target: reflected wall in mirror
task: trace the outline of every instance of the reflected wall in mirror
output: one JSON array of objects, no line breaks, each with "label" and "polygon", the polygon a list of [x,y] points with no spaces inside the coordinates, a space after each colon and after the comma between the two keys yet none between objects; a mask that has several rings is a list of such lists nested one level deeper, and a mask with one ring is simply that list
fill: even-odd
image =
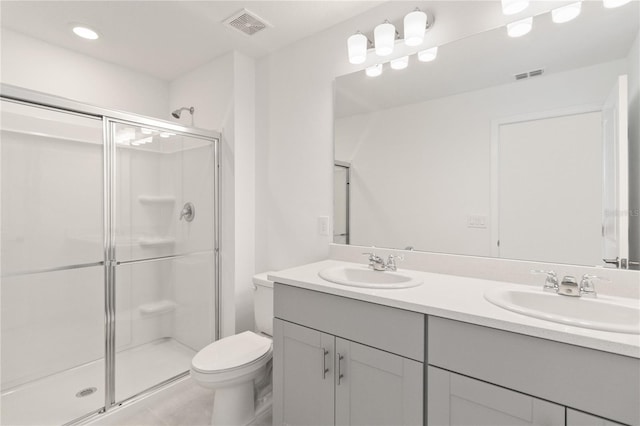
[{"label": "reflected wall in mirror", "polygon": [[[638,127],[638,122],[639,2],[634,1],[618,9],[604,9],[601,2],[584,2],[580,16],[567,24],[554,24],[548,12],[535,17],[533,31],[521,38],[508,38],[504,26],[440,46],[435,62],[421,63],[411,56],[409,68],[395,72],[385,63],[383,75],[371,79],[362,71],[336,78],[335,88],[335,164],[349,165],[348,234],[336,236],[334,242],[362,245],[469,255],[585,265],[603,265],[603,258],[628,257],[629,245],[640,246],[639,236],[628,234],[628,219],[636,220],[637,212],[625,205],[629,193],[638,194],[639,182],[627,178],[627,125]],[[628,142],[638,152],[637,131]],[[630,102],[636,102],[632,115],[625,114]]]}]

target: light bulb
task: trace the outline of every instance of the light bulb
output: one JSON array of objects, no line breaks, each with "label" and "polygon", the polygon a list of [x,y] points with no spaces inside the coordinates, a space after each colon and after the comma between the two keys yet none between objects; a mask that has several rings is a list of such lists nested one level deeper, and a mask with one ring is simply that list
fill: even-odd
[{"label": "light bulb", "polygon": [[395,40],[395,34],[396,34],[394,25],[385,20],[385,22],[375,27],[374,32],[374,37],[375,51],[377,55],[382,57],[390,55],[393,51]]},{"label": "light bulb", "polygon": [[404,18],[404,43],[408,46],[416,46],[421,44],[424,39],[427,22],[427,14],[419,10],[408,13]]},{"label": "light bulb", "polygon": [[421,51],[419,51],[417,55],[418,55],[418,60],[422,62],[426,62],[433,61],[437,56],[438,47],[437,46]]},{"label": "light bulb", "polygon": [[78,36],[85,39],[91,40],[95,40],[99,38],[99,37],[98,33],[90,28],[89,28],[85,26],[77,25],[72,28],[73,32]]},{"label": "light bulb", "polygon": [[530,32],[532,28],[533,17],[529,17],[524,19],[513,22],[507,25],[507,32],[510,37],[519,37],[524,35]]},{"label": "light bulb", "polygon": [[409,60],[409,56],[402,56],[404,57],[397,58],[390,61],[390,67],[395,70],[399,70],[407,68]]},{"label": "light bulb", "polygon": [[622,6],[630,2],[632,0],[603,0],[603,6],[606,8],[614,8]]},{"label": "light bulb", "polygon": [[361,64],[366,61],[367,51],[367,45],[368,41],[365,35],[358,31],[357,33],[349,37],[347,41],[349,62],[352,64]]},{"label": "light bulb", "polygon": [[529,5],[529,0],[502,0],[502,10],[504,15],[512,15],[520,12],[526,9]]},{"label": "light bulb", "polygon": [[570,21],[575,18],[580,14],[582,2],[578,1],[579,2],[569,4],[565,6],[555,9],[551,11],[552,17],[552,21],[555,23],[564,23]]},{"label": "light bulb", "polygon": [[382,74],[382,64],[378,64],[368,67],[367,67],[365,71],[367,76],[372,77],[376,77]]}]

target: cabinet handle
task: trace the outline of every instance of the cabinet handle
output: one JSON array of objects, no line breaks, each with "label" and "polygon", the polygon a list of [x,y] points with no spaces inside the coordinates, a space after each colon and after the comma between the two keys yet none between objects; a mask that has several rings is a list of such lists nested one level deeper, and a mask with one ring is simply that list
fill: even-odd
[{"label": "cabinet handle", "polygon": [[337,385],[339,385],[341,384],[341,380],[344,376],[342,373],[341,362],[344,358],[344,356],[339,353],[338,354],[338,378]]},{"label": "cabinet handle", "polygon": [[323,380],[326,379],[326,375],[329,371],[329,370],[326,366],[326,358],[329,353],[329,352],[327,349],[323,348],[321,348],[323,352],[323,370],[322,374]]}]

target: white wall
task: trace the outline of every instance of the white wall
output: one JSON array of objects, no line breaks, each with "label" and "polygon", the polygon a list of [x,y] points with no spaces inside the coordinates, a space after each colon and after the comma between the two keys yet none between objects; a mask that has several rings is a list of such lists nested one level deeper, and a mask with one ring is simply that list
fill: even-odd
[{"label": "white wall", "polygon": [[[412,246],[417,249],[438,252],[485,256],[492,255],[491,226],[491,154],[492,122],[531,113],[544,113],[572,107],[603,104],[618,75],[626,72],[626,60],[613,62],[545,76],[366,114],[361,114],[336,120],[335,139],[335,159],[352,163],[351,206],[351,244],[382,247],[401,247]],[[467,218],[470,214],[487,217],[486,229],[467,228]],[[598,236],[600,231],[601,201],[596,197],[595,220],[595,231]],[[599,179],[602,171],[597,167],[591,174]],[[596,242],[595,250],[600,257],[600,246]],[[601,196],[596,182],[595,195]],[[595,262],[592,255],[586,265]],[[561,262],[564,258],[546,259]]]},{"label": "white wall", "polygon": [[2,83],[8,84],[46,93],[98,106],[164,119],[168,119],[169,103],[168,82],[135,72],[118,65],[94,59],[87,56],[54,46],[45,42],[2,28],[1,33],[0,66],[0,76]]},{"label": "white wall", "polygon": [[[222,298],[225,303],[222,309],[223,335],[233,334],[237,331],[253,329],[252,276],[256,271],[254,259],[255,253],[254,233],[255,215],[254,153],[255,105],[254,73],[255,67],[253,60],[237,52],[224,55],[184,75],[170,83],[170,97],[173,109],[183,106],[194,106],[193,126],[203,128],[222,130],[221,157],[221,253],[221,272]],[[179,121],[191,125],[191,117],[184,113]]]}]

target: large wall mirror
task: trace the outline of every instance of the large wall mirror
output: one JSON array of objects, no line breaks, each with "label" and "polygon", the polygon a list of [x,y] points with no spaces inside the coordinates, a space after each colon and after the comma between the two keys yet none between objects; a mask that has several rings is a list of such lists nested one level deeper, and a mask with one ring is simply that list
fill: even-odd
[{"label": "large wall mirror", "polygon": [[563,25],[552,22],[549,12],[535,16],[532,32],[520,38],[509,38],[503,26],[440,46],[433,62],[418,62],[414,54],[407,69],[392,71],[386,63],[382,75],[372,79],[362,71],[338,77],[335,83],[335,200],[334,242],[338,243],[582,265],[603,265],[603,259],[628,258],[629,243],[637,245],[639,236],[629,235],[628,193],[639,194],[639,183],[627,177],[629,164],[627,142],[637,151],[637,135],[627,139],[628,126],[638,126],[638,113],[628,114],[629,100],[638,98],[639,25],[640,9],[637,0],[617,9],[605,9],[599,1],[584,1],[579,17]]}]

